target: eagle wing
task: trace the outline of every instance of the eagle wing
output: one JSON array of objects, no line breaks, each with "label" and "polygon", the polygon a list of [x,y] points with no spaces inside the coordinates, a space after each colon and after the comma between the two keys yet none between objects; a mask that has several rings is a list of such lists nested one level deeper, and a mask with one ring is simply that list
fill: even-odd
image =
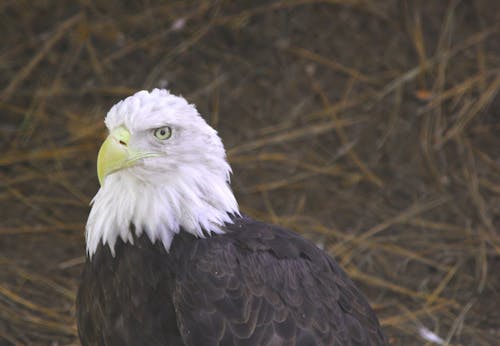
[{"label": "eagle wing", "polygon": [[177,316],[177,322],[185,345],[386,345],[378,321],[366,300],[334,260],[310,242],[287,230],[245,218],[237,221],[231,226],[226,234],[197,241],[192,253],[174,284],[173,301]]}]

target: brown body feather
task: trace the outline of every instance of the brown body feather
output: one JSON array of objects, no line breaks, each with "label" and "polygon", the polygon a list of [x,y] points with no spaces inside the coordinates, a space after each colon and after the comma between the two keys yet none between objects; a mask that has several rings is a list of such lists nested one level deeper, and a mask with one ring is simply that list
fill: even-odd
[{"label": "brown body feather", "polygon": [[366,300],[334,260],[313,244],[293,232],[244,217],[227,226],[227,233],[200,239],[182,231],[176,235],[168,253],[161,243],[152,244],[147,236],[136,237],[133,244],[117,241],[115,258],[106,246],[100,245],[91,260],[87,259],[77,300],[78,327],[82,345],[324,345],[386,345],[378,321]]}]

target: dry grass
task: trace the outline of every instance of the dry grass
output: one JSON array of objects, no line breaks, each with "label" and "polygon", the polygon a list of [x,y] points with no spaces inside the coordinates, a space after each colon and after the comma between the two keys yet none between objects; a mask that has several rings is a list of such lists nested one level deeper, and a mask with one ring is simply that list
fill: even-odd
[{"label": "dry grass", "polygon": [[119,99],[139,89],[164,86],[187,97],[222,134],[235,172],[233,185],[244,212],[295,229],[332,252],[371,299],[392,345],[424,345],[418,331],[422,326],[438,334],[446,345],[493,345],[500,337],[500,278],[500,207],[500,45],[500,7],[498,1],[314,1],[261,1],[135,2],[125,6],[119,1],[86,1],[74,2],[6,0],[0,6],[0,344],[77,344],[74,316],[74,298],[84,254],[83,230],[89,202],[98,187],[95,171],[95,154],[105,132],[102,120],[106,110]]}]

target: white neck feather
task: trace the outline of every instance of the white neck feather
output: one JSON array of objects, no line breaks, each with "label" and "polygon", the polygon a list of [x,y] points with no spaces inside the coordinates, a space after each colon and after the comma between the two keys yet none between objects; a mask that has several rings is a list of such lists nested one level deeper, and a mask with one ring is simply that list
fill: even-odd
[{"label": "white neck feather", "polygon": [[95,253],[99,243],[108,244],[113,255],[116,242],[119,236],[124,242],[133,243],[133,235],[129,225],[134,224],[137,237],[144,231],[152,242],[161,241],[168,252],[173,238],[181,229],[199,237],[213,233],[223,233],[223,224],[231,222],[230,214],[239,214],[238,205],[229,185],[229,172],[223,175],[212,173],[201,166],[183,170],[174,176],[170,176],[167,182],[151,184],[139,179],[127,169],[117,172],[106,177],[105,182],[92,201],[92,208],[86,226],[86,232],[87,252],[90,257]]}]

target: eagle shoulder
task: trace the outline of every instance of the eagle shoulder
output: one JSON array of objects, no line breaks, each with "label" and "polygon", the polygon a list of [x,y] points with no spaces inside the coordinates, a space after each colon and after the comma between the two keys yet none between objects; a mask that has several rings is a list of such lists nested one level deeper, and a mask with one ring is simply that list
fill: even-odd
[{"label": "eagle shoulder", "polygon": [[196,241],[176,277],[173,289],[173,300],[180,332],[186,345],[217,345],[221,344],[248,345],[385,345],[377,319],[366,300],[335,261],[318,247],[291,231],[244,217],[228,226],[227,233]]},{"label": "eagle shoulder", "polygon": [[82,274],[82,278],[76,299],[78,331],[82,345],[182,345],[181,337],[178,332],[175,313],[171,299],[173,264],[162,244],[158,243],[153,244],[144,233],[141,237],[134,237],[134,244],[117,241],[115,257],[107,245],[100,244],[92,259],[87,258]]}]

